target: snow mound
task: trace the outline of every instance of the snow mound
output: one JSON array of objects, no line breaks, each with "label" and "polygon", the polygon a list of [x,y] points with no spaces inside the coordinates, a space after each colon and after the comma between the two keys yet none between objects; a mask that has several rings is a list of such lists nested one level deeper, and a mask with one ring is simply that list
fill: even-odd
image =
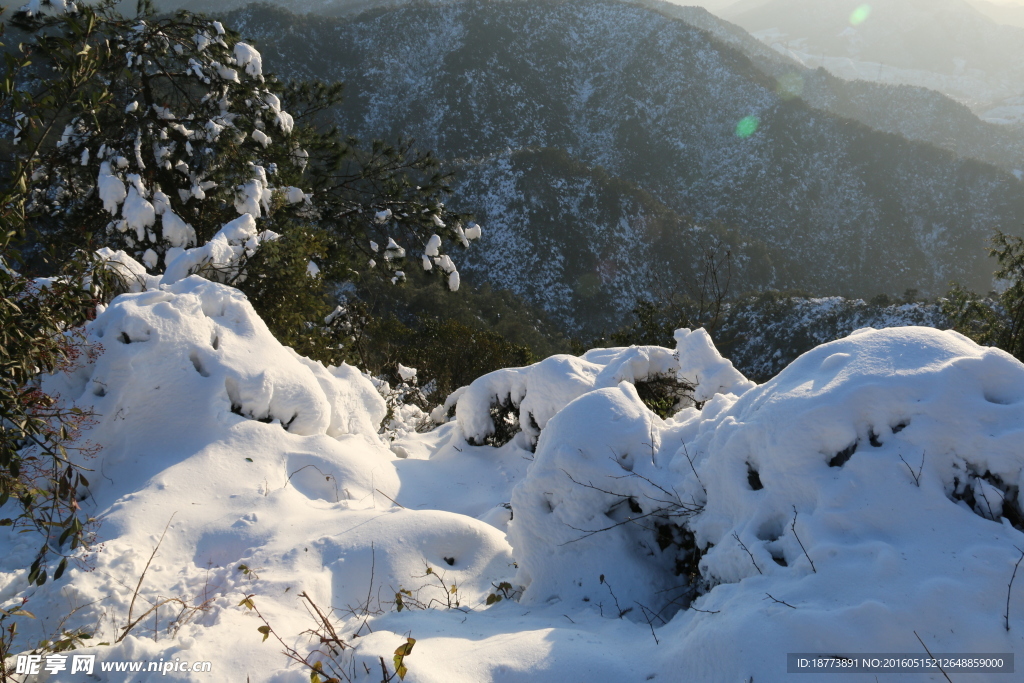
[{"label": "snow mound", "polygon": [[117,376],[129,354],[133,366],[152,368],[152,382],[166,393],[126,395],[140,386],[124,387],[117,403],[130,404],[163,403],[161,396],[194,396],[202,388],[217,387],[217,391],[202,391],[209,396],[208,409],[214,413],[228,413],[278,425],[295,434],[341,436],[345,434],[373,434],[386,412],[385,404],[369,382],[351,367],[327,368],[303,358],[277,342],[240,292],[193,275],[168,287],[120,297],[91,325],[90,333],[110,351],[124,345],[124,353],[105,353],[88,379],[98,388],[108,385],[107,376]]},{"label": "snow mound", "polygon": [[594,610],[663,628],[679,639],[672,656],[681,662],[731,661],[721,670],[693,676],[693,680],[737,680],[769,670],[733,644],[760,641],[765,652],[918,652],[914,631],[928,631],[932,652],[1010,652],[1021,643],[1003,627],[1007,585],[1020,552],[1024,522],[1019,495],[1024,467],[1024,366],[1001,350],[981,348],[959,334],[923,328],[860,331],[805,354],[769,383],[741,394],[718,394],[699,411],[690,409],[665,422],[648,411],[629,382],[583,394],[551,418],[539,439],[534,461],[513,492],[509,533],[528,605],[560,602],[560,609]]},{"label": "snow mound", "polygon": [[[979,347],[960,335],[923,328],[864,330],[806,353],[770,382],[756,387],[719,356],[703,330],[678,332],[675,348],[602,349],[490,374],[452,396],[458,417],[428,433],[397,429],[390,444],[376,433],[387,407],[371,381],[352,367],[326,368],[277,344],[241,293],[194,276],[119,297],[86,328],[95,358],[72,373],[47,378],[46,387],[98,415],[88,438],[100,446],[83,506],[104,544],[85,566],[70,568],[61,580],[28,588],[24,575],[36,546],[31,537],[0,527],[0,608],[22,604],[39,618],[20,622],[15,651],[27,650],[59,628],[85,627],[104,645],[80,648],[99,661],[212,661],[214,670],[257,682],[279,683],[310,678],[256,631],[263,622],[238,603],[249,595],[285,642],[305,654],[318,647],[302,594],[327,611],[348,646],[338,660],[353,681],[380,681],[380,658],[392,663],[396,647],[414,637],[406,680],[454,683],[580,680],[786,681],[786,653],[920,653],[1011,653],[1024,647],[1024,588],[1009,582],[1024,545],[1020,490],[1024,468],[1024,366],[1001,351]],[[645,387],[668,379],[687,389],[666,419],[651,410]],[[511,411],[522,422],[523,434],[497,448],[479,445]],[[170,598],[183,600],[151,614],[120,641],[128,617]],[[100,671],[100,681],[151,680],[129,672]],[[173,670],[160,679],[196,680]]]},{"label": "snow mound", "polygon": [[719,355],[705,329],[692,331],[683,329],[676,333],[677,348],[675,352],[652,346],[593,350],[581,356],[557,355],[528,367],[499,370],[479,378],[455,398],[457,421],[468,442],[481,443],[496,432],[494,411],[499,408],[515,408],[518,413],[518,423],[531,443],[535,443],[541,432],[555,415],[578,397],[599,389],[613,387],[624,381],[635,383],[662,377],[673,377],[694,387],[692,401],[703,402],[720,393],[740,394],[754,386],[725,359]]},{"label": "snow mound", "polygon": [[[332,570],[306,570],[339,561],[339,550],[320,554],[316,542],[342,534],[345,510],[369,523],[390,507],[400,488],[391,453],[375,433],[387,411],[383,400],[367,378],[350,366],[325,367],[279,345],[240,291],[193,275],[174,284],[118,297],[86,329],[96,358],[70,374],[47,377],[45,387],[97,415],[87,439],[101,447],[97,459],[84,461],[90,483],[82,510],[97,521],[99,550],[84,566],[70,568],[62,580],[29,589],[23,578],[37,545],[12,529],[0,529],[0,607],[24,598],[37,619],[22,624],[22,648],[51,635],[62,617],[75,610],[66,627],[81,627],[113,645],[87,649],[103,660],[179,658],[218,661],[217,667],[257,665],[265,672],[284,670],[287,664],[272,649],[258,649],[258,637],[226,657],[217,643],[235,639],[215,634],[254,630],[253,617],[236,609],[240,594],[250,591],[255,578],[236,569],[243,563],[264,576],[268,586],[303,586],[275,606],[273,590],[264,608],[288,615],[297,593],[306,587],[326,605],[351,599],[344,587],[359,580],[364,596],[369,575],[321,582]],[[437,562],[435,555],[456,553],[479,577],[497,553],[503,568],[508,560],[508,546],[494,527],[462,519],[446,521],[445,532],[463,542],[437,540],[436,548],[409,548],[378,559],[378,582],[389,562],[402,570]],[[133,616],[171,596],[205,608],[194,613],[168,605],[121,642],[115,643],[128,619],[133,590],[156,544],[161,546],[143,581]],[[346,548],[370,552],[379,535],[395,539],[414,525],[396,519],[376,521],[367,531],[346,534]],[[258,555],[264,548],[288,546],[292,554]],[[303,619],[295,612],[295,622],[282,628],[301,632]],[[128,680],[129,674],[104,675],[103,680]],[[191,617],[176,623],[178,611]]]}]

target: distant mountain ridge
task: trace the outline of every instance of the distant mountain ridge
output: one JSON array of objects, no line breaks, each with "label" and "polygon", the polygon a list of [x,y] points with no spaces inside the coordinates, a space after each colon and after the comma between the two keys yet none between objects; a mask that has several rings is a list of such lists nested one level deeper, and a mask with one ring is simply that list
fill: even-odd
[{"label": "distant mountain ridge", "polygon": [[967,0],[877,0],[859,5],[845,0],[769,0],[751,5],[737,3],[720,11],[723,17],[743,27],[778,50],[810,66],[822,65],[840,76],[923,86],[946,92],[981,112],[998,102],[1024,93],[1024,28],[998,23]]},{"label": "distant mountain ridge", "polygon": [[1009,3],[999,3],[988,0],[968,0],[974,8],[991,19],[999,23],[1012,26],[1024,27],[1024,5]]}]

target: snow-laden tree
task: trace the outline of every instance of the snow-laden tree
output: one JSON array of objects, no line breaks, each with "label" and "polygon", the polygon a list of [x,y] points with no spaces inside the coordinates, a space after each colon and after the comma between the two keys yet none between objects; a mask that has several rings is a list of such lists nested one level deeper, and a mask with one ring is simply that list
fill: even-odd
[{"label": "snow-laden tree", "polygon": [[[340,99],[341,85],[281,83],[265,72],[261,53],[219,22],[182,12],[172,17],[156,15],[148,0],[139,3],[137,18],[121,17],[110,0],[93,7],[37,0],[17,13],[14,24],[32,34],[15,59],[8,115],[15,143],[15,159],[30,179],[25,196],[38,244],[99,250],[139,287],[172,282],[194,273],[242,287],[269,318],[275,310],[288,320],[267,322],[285,337],[313,321],[319,326],[334,305],[324,284],[339,283],[376,270],[396,282],[404,279],[405,260],[442,274],[454,291],[460,276],[447,248],[478,237],[481,229],[444,209],[445,181],[431,155],[416,152],[409,143],[390,145],[379,142],[364,150],[332,128],[317,125],[317,114]],[[282,309],[280,293],[289,290],[292,308]]]},{"label": "snow-laden tree", "polygon": [[81,472],[66,458],[75,429],[86,417],[39,391],[38,374],[69,365],[82,352],[72,333],[100,302],[117,292],[111,273],[130,289],[154,288],[195,274],[242,288],[280,340],[322,360],[341,360],[353,322],[334,295],[338,284],[375,271],[397,283],[406,257],[444,277],[451,289],[458,289],[459,275],[446,248],[473,240],[481,231],[444,209],[445,181],[432,157],[415,152],[409,144],[374,143],[365,151],[333,129],[316,125],[317,114],[340,98],[340,85],[281,83],[265,72],[260,52],[218,22],[194,15],[157,16],[148,0],[140,1],[136,18],[121,17],[113,0],[78,6],[65,0],[33,0],[14,15],[5,48],[6,68],[0,83],[0,128],[8,138],[0,147],[0,164],[10,180],[0,188],[0,327],[3,331],[0,357],[0,502],[21,501],[20,517],[0,519],[0,524],[33,524],[47,536],[31,570],[31,581],[46,581],[48,560],[85,539],[77,504]]}]

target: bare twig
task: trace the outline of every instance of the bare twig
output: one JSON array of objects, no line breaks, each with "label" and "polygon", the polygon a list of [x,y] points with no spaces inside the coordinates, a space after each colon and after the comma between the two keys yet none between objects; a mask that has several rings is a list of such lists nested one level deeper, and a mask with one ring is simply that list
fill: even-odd
[{"label": "bare twig", "polygon": [[307,604],[307,610],[314,614],[318,623],[317,630],[313,633],[319,636],[319,642],[330,646],[333,654],[335,646],[342,651],[349,647],[338,634],[330,620],[321,610],[307,593],[303,591],[299,595]]},{"label": "bare twig", "polygon": [[[984,502],[988,510],[988,519],[995,521],[996,517],[990,502],[989,501],[985,492],[983,485],[980,485],[975,488],[976,492],[980,494],[981,498]],[[976,479],[976,481],[980,481],[980,479]]]},{"label": "bare twig", "polygon": [[397,506],[403,509],[408,509],[402,505],[386,494],[378,489],[374,489],[379,493],[391,502]]},{"label": "bare twig", "polygon": [[382,656],[379,659],[381,667],[382,673],[382,683],[390,683],[393,678],[394,674],[389,673],[385,662]]},{"label": "bare twig", "polygon": [[[653,637],[656,643],[656,645],[660,645],[660,642],[657,637],[655,631],[652,620],[649,614],[648,615],[649,609],[640,603],[635,601],[635,602],[640,608],[648,624]],[[662,618],[658,615],[654,614],[655,617]]]},{"label": "bare twig", "polygon": [[795,506],[793,506],[794,512],[794,517],[791,525],[791,529],[802,550],[809,561],[813,572],[816,573],[816,568],[806,549],[798,535],[795,528],[798,513]]},{"label": "bare twig", "polygon": [[712,614],[716,614],[720,613],[720,610],[713,611],[696,608],[691,606],[689,609],[700,612],[705,613]]},{"label": "bare twig", "polygon": [[[571,529],[584,533],[581,537],[564,542],[559,545],[567,545],[584,539],[596,534],[613,529],[626,524],[635,524],[644,519],[651,517],[660,517],[667,518],[692,516],[701,510],[703,506],[685,504],[675,496],[661,487],[654,484],[648,479],[636,473],[636,476],[651,483],[674,499],[665,501],[647,496],[647,498],[657,503],[664,505],[664,507],[655,508],[647,512],[628,517],[624,520],[603,528],[589,530],[567,525]],[[628,501],[632,496],[598,487],[589,482],[585,483],[577,480],[567,471],[563,469],[564,473],[574,484]]]},{"label": "bare twig", "polygon": [[[680,508],[685,508],[686,504],[681,501],[678,495],[674,491],[670,491],[643,475],[636,472],[630,472],[624,475],[612,476],[613,479],[622,479],[634,477],[643,480],[669,497],[669,501],[657,498],[644,494],[646,498],[655,502]],[[700,507],[696,505],[695,511]]]},{"label": "bare twig", "polygon": [[308,468],[313,468],[322,476],[324,476],[326,481],[332,481],[334,486],[336,502],[340,502],[340,495],[337,478],[325,473],[313,464],[309,464],[295,470],[289,474],[283,488],[287,486],[290,482],[292,477],[296,474]]},{"label": "bare twig", "polygon": [[698,473],[697,473],[694,465],[692,459],[689,454],[685,442],[683,442],[682,447],[684,451],[684,454],[693,472],[706,497],[707,493],[706,488],[701,481]]},{"label": "bare twig", "polygon": [[625,609],[622,609],[610,585],[606,580],[603,574],[599,578],[599,582],[607,587],[615,603],[616,609],[618,613],[618,618],[621,618],[630,612],[634,608],[630,607]]},{"label": "bare twig", "polygon": [[165,600],[157,605],[140,618],[133,622],[132,619],[133,608],[149,567],[163,541],[170,524],[176,513],[174,511],[169,519],[140,576],[131,600],[128,613],[128,624],[115,642],[118,643],[122,641],[139,621],[150,613],[153,609],[157,609],[161,604],[165,604],[174,600]]},{"label": "bare twig", "polygon": [[133,621],[130,621],[124,628],[122,634],[115,640],[115,644],[121,642],[131,631],[134,627],[140,623],[150,615],[158,611],[159,608],[169,604],[176,604],[181,605],[183,613],[184,612],[194,607],[189,605],[183,598],[166,598],[154,604],[144,613]]},{"label": "bare twig", "polygon": [[916,486],[920,488],[920,480],[923,469],[926,451],[922,453],[921,464],[918,471],[915,473],[913,469],[902,456],[902,454],[898,454],[898,456],[905,465],[913,478]]},{"label": "bare twig", "polygon": [[796,607],[784,601],[776,599],[770,594],[766,592],[766,596],[776,603],[784,605],[793,609],[797,609]]},{"label": "bare twig", "polygon": [[936,660],[936,665],[940,671],[949,683],[953,683],[950,678],[938,663],[938,661],[932,654],[927,646],[921,638],[916,631],[913,631],[915,635],[931,659]]},{"label": "bare twig", "polygon": [[[305,667],[310,671],[311,678],[314,673],[321,677],[325,675],[324,661],[338,680],[351,681],[352,677],[337,666],[331,656],[336,654],[335,646],[342,650],[349,646],[339,637],[329,620],[304,591],[300,596],[308,603],[307,610],[311,607],[318,621],[317,629],[306,631],[319,638],[321,644],[327,644],[330,648],[329,655],[318,648],[309,654],[304,656],[293,647],[286,643],[272,627],[267,619],[259,610],[253,600],[254,594],[245,595],[239,604],[254,612],[263,624],[258,630],[263,636],[264,641],[271,636],[275,638],[288,658]],[[312,654],[319,654],[326,658],[323,660],[311,661]]]},{"label": "bare twig", "polygon": [[747,553],[750,558],[752,563],[755,567],[759,574],[763,574],[762,570],[758,566],[752,554],[739,537],[737,533],[732,533],[733,537],[744,551]]},{"label": "bare twig", "polygon": [[369,607],[371,599],[375,572],[375,549],[374,542],[371,542],[371,574],[367,598],[364,609],[366,616],[369,616]]},{"label": "bare twig", "polygon": [[1009,583],[1008,587],[1006,607],[1006,611],[1004,616],[1005,620],[1005,627],[1006,631],[1010,631],[1009,619],[1010,597],[1011,599],[1012,584],[1020,564],[1023,559],[1024,561],[1024,550],[1014,547],[1021,553],[1021,557],[1017,561],[1014,567],[1014,570]]}]

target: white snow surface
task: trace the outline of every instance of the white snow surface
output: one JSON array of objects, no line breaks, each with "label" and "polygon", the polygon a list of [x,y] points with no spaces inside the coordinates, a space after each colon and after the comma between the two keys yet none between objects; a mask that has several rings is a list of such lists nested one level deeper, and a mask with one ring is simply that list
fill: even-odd
[{"label": "white snow surface", "polygon": [[584,394],[600,389],[615,387],[622,382],[644,381],[659,376],[673,376],[696,385],[693,400],[702,402],[720,393],[742,393],[754,385],[719,355],[706,331],[682,329],[676,332],[677,348],[675,352],[654,346],[593,350],[582,356],[556,355],[530,367],[499,370],[479,378],[457,399],[456,414],[458,423],[466,440],[481,442],[496,431],[489,412],[492,405],[509,401],[516,406],[524,433],[534,442],[548,422],[571,402]]},{"label": "white snow surface", "polygon": [[238,42],[234,48],[234,53],[237,64],[245,68],[246,73],[262,81],[263,80],[262,67],[262,56],[255,48],[243,42]]},{"label": "white snow surface", "polygon": [[116,215],[120,206],[125,200],[127,196],[127,191],[123,182],[113,173],[110,162],[104,161],[101,164],[97,185],[99,196],[104,205],[105,210],[112,215]]},{"label": "white snow surface", "polygon": [[[405,662],[411,683],[558,681],[784,681],[787,652],[923,652],[915,631],[933,652],[1009,653],[1024,646],[1024,589],[1015,583],[1005,629],[1006,588],[1023,544],[1016,494],[1024,471],[1024,366],[1001,351],[979,347],[960,335],[923,328],[864,330],[806,353],[764,386],[749,382],[717,354],[703,330],[679,331],[676,348],[601,349],[486,375],[452,397],[458,417],[425,434],[406,429],[393,443],[377,434],[388,409],[373,383],[353,367],[327,368],[279,345],[238,290],[193,276],[118,298],[86,328],[97,357],[72,373],[45,378],[46,388],[97,414],[87,438],[102,448],[89,466],[90,495],[83,504],[102,544],[85,565],[34,589],[24,581],[37,539],[0,528],[0,607],[25,599],[36,620],[22,620],[18,650],[28,649],[76,607],[65,627],[89,626],[98,641],[115,642],[149,555],[168,529],[142,584],[135,610],[171,596],[209,605],[175,632],[169,607],[118,644],[87,647],[100,660],[211,660],[213,678],[282,683],[310,678],[256,631],[262,622],[238,603],[248,594],[285,642],[306,654],[318,646],[302,631],[314,625],[297,595],[304,592],[333,614],[339,634],[352,645],[339,660],[354,681],[380,681],[379,656],[390,664],[396,647],[410,635],[418,641]],[[693,400],[665,421],[647,408],[636,388],[653,377],[674,376],[696,383]],[[470,444],[488,432],[489,407],[508,396],[527,431],[499,448]],[[202,675],[97,672],[91,681],[206,680]],[[402,588],[432,608],[395,610],[394,594]],[[518,598],[485,605],[499,582],[509,582]],[[847,674],[843,681],[874,681],[873,675]],[[907,676],[899,680],[943,680],[940,675]],[[990,680],[961,673],[956,681]]]}]

